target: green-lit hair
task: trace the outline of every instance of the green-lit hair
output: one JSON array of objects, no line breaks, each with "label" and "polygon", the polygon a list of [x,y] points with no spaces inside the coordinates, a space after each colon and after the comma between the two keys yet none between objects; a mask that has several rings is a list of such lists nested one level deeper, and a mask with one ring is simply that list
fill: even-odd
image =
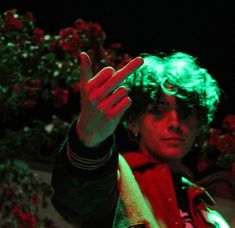
[{"label": "green-lit hair", "polygon": [[157,103],[157,98],[160,92],[172,95],[184,100],[188,105],[196,108],[196,114],[202,125],[207,126],[212,121],[220,99],[220,88],[219,88],[216,80],[211,77],[207,70],[203,68],[196,62],[196,58],[182,52],[176,52],[170,55],[158,55],[142,54],[145,63],[136,71],[132,74],[123,82],[122,86],[125,86],[129,91],[129,95],[132,100],[132,105],[126,112],[123,118],[124,123],[135,121],[141,114],[145,113],[149,104]]}]

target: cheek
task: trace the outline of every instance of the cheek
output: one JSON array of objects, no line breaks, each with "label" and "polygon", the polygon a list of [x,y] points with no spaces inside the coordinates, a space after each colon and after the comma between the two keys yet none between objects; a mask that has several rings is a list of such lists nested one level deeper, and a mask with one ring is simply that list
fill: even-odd
[{"label": "cheek", "polygon": [[197,117],[192,116],[192,117],[185,121],[184,125],[188,130],[190,132],[193,134],[197,134],[199,131],[199,123],[196,118]]},{"label": "cheek", "polygon": [[196,129],[190,133],[191,142],[192,140],[194,142],[196,138],[199,134],[197,129]]},{"label": "cheek", "polygon": [[187,125],[187,131],[184,132],[186,133],[188,140],[188,145],[189,143],[191,147],[192,145],[195,141],[196,137],[198,136],[200,131],[199,132],[199,128],[197,124],[193,123],[194,124]]},{"label": "cheek", "polygon": [[157,131],[153,124],[153,121],[151,121],[151,118],[145,118],[141,125],[140,132],[140,136],[141,134],[142,138],[146,138],[144,139],[151,137],[153,135],[157,134]]},{"label": "cheek", "polygon": [[163,124],[159,122],[156,125],[156,122],[151,121],[146,123],[145,124],[141,129],[140,134],[142,141],[144,144],[148,144],[149,146],[153,144],[158,145],[159,139],[160,139],[165,128]]}]

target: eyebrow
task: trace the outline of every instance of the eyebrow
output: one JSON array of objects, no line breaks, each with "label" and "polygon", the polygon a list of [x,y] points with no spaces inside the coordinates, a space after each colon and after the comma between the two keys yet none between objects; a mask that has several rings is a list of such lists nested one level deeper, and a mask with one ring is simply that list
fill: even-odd
[{"label": "eyebrow", "polygon": [[160,100],[159,99],[158,105],[169,105],[169,102],[164,101]]}]

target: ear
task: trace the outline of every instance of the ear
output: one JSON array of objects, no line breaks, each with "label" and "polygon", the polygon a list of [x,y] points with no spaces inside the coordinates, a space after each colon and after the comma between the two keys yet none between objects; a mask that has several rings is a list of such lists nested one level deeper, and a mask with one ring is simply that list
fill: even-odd
[{"label": "ear", "polygon": [[133,121],[133,122],[127,124],[127,128],[133,133],[131,134],[138,135],[140,130],[139,128],[139,124],[137,122]]},{"label": "ear", "polygon": [[205,134],[206,131],[207,133],[207,128],[209,127],[202,124],[198,124],[197,131],[197,137],[201,137],[200,136]]}]

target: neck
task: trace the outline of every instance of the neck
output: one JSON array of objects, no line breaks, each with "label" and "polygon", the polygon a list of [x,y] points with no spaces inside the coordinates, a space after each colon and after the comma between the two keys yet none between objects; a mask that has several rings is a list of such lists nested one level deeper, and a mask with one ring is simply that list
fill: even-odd
[{"label": "neck", "polygon": [[179,173],[180,171],[181,163],[182,159],[181,157],[171,158],[166,157],[158,156],[158,154],[152,151],[148,151],[144,148],[140,148],[140,151],[146,155],[148,157],[155,160],[160,163],[164,163],[168,165],[170,170],[173,174],[175,173]]},{"label": "neck", "polygon": [[180,170],[182,158],[165,158],[157,156],[157,154],[153,152],[154,153],[148,152],[146,153],[145,149],[143,152],[144,153],[149,157],[150,157],[158,162],[167,164],[168,165],[170,170],[173,174],[181,172],[180,171]]},{"label": "neck", "polygon": [[167,164],[168,164],[169,168],[170,169],[172,173],[178,173],[180,170],[181,163],[181,159],[169,159],[171,160],[167,159],[163,159],[163,162]]}]

